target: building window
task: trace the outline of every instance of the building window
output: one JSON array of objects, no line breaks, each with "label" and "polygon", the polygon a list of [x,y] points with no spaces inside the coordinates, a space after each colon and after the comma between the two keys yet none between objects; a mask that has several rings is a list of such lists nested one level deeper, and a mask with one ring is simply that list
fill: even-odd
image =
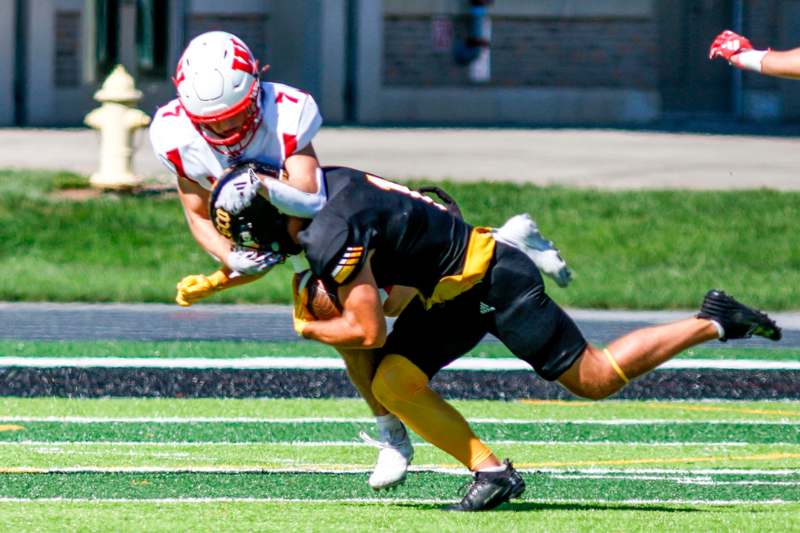
[{"label": "building window", "polygon": [[98,75],[101,79],[105,78],[119,61],[119,0],[95,0],[95,25],[96,29],[95,52],[95,57]]},{"label": "building window", "polygon": [[77,11],[55,11],[55,35],[54,82],[56,87],[63,88],[76,87],[80,85],[81,69],[81,13]]},{"label": "building window", "polygon": [[164,77],[166,72],[168,45],[169,11],[169,0],[136,0],[136,42],[138,69],[140,74],[155,77]]}]

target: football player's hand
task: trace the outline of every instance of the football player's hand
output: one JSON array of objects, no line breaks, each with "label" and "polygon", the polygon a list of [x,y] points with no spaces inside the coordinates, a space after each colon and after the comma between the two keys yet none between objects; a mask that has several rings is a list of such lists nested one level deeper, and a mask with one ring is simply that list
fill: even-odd
[{"label": "football player's hand", "polygon": [[264,274],[277,264],[282,262],[284,258],[280,255],[273,252],[265,252],[238,247],[235,247],[229,254],[226,260],[227,266],[232,270],[245,275]]},{"label": "football player's hand", "polygon": [[238,214],[243,210],[250,206],[253,200],[264,187],[254,170],[250,169],[247,173],[242,172],[238,175],[230,182],[230,186],[223,189],[216,201],[214,206],[234,215]]},{"label": "football player's hand", "polygon": [[730,30],[725,30],[716,37],[712,43],[709,50],[709,59],[721,58],[727,60],[731,65],[741,69],[756,71],[761,73],[761,63],[768,50],[755,50],[749,39]]},{"label": "football player's hand", "polygon": [[295,330],[298,335],[302,336],[303,331],[308,323],[315,320],[308,309],[309,295],[309,291],[307,285],[308,281],[311,277],[311,271],[304,271],[306,272],[293,276],[293,297],[294,301],[293,316],[293,325]]},{"label": "football player's hand", "polygon": [[222,289],[228,283],[229,279],[223,271],[218,271],[208,276],[202,275],[192,275],[184,277],[176,286],[177,291],[176,302],[181,306],[189,306],[202,299],[210,296]]}]

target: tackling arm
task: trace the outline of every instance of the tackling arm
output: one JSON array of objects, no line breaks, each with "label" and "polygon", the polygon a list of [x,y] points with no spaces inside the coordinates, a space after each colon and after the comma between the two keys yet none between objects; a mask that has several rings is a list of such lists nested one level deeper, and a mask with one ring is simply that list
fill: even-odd
[{"label": "tackling arm", "polygon": [[[295,303],[295,328],[303,337],[341,348],[379,348],[385,343],[387,332],[386,322],[379,293],[368,259],[364,266],[352,281],[339,288],[339,298],[342,304],[342,313],[340,317],[324,321],[313,320],[305,305],[301,294],[295,293],[295,298],[300,298]],[[299,292],[307,294],[307,289]]]},{"label": "tackling arm", "polygon": [[322,172],[312,145],[310,144],[285,160],[284,165],[286,172],[286,181],[270,179],[262,180],[268,191],[268,197],[271,203],[280,211],[286,214],[303,218],[312,218],[325,204],[327,197],[322,176]]},{"label": "tackling arm", "polygon": [[231,243],[216,231],[211,222],[208,211],[209,192],[197,184],[183,177],[178,177],[178,184],[179,197],[191,232],[195,240],[209,253],[220,261],[225,262],[231,248]]}]

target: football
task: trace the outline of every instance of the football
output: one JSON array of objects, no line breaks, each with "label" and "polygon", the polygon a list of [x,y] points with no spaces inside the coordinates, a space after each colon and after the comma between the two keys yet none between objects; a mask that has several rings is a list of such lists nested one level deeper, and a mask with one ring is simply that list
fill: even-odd
[{"label": "football", "polygon": [[317,320],[327,320],[341,316],[341,306],[335,289],[329,289],[322,279],[312,275],[307,284],[309,294],[308,309]]}]

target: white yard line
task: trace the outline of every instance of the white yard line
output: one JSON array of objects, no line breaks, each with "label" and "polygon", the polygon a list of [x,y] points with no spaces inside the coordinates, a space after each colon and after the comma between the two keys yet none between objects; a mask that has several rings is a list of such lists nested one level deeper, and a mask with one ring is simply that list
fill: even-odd
[{"label": "white yard line", "polygon": [[[557,479],[591,479],[652,480],[701,483],[734,484],[741,482],[745,484],[759,483],[770,484],[800,484],[800,480],[784,481],[745,480],[721,481],[712,480],[709,476],[720,475],[731,475],[755,477],[800,476],[800,469],[792,470],[784,469],[780,470],[692,469],[683,470],[673,469],[625,469],[613,470],[609,469],[533,468],[517,468],[519,472],[531,474],[541,473]],[[297,465],[282,467],[244,466],[234,467],[229,465],[219,466],[101,466],[85,465],[70,467],[37,467],[19,466],[0,468],[3,473],[35,473],[39,474],[66,473],[212,473],[226,474],[247,473],[302,473],[337,474],[341,473],[356,474],[372,473],[372,467],[353,465]],[[450,475],[470,475],[465,467],[457,466],[423,465],[410,466],[408,471],[435,473]]]},{"label": "white yard line", "polygon": [[[171,441],[167,442],[159,441],[47,441],[21,440],[19,441],[0,441],[0,447],[28,446],[162,446],[166,447],[191,446],[282,446],[304,447],[308,448],[341,446],[352,447],[373,447],[373,445],[359,440],[343,441],[241,441],[234,442],[226,441]],[[487,443],[494,445],[527,445],[531,446],[562,445],[589,446],[603,446],[614,445],[656,447],[708,446],[719,447],[745,447],[759,443],[735,442],[718,442],[696,441],[672,442],[658,442],[596,441],[586,442],[547,440],[549,441],[521,440],[486,440]],[[796,442],[773,442],[769,445],[788,445],[797,446]],[[428,447],[433,445],[426,442],[414,442],[414,447]]]},{"label": "white yard line", "polygon": [[[259,357],[230,359],[215,358],[101,357],[10,357],[0,357],[0,366],[48,368],[62,367],[81,368],[153,368],[214,369],[251,369],[255,370],[268,369],[344,369],[344,362],[339,358],[313,357]],[[800,361],[727,360],[679,359],[670,361],[658,368],[663,370],[676,369],[720,369],[743,370],[800,370]],[[513,358],[485,359],[468,357],[459,359],[445,368],[451,370],[496,371],[523,370],[532,371],[531,367],[523,361]]]},{"label": "white yard line", "polygon": [[[67,498],[63,497],[47,498],[24,498],[0,497],[0,502],[17,503],[121,503],[130,504],[143,503],[176,504],[231,503],[284,503],[319,504],[354,503],[396,504],[407,503],[438,504],[454,503],[457,499],[371,498],[306,499],[292,498],[218,497],[200,498],[196,497],[178,498]],[[611,500],[590,498],[584,499],[562,499],[524,498],[516,501],[549,504],[586,504],[619,505],[656,505],[660,504],[677,505],[703,505],[720,506],[743,505],[783,505],[795,504],[799,502],[778,499],[764,500],[735,500],[637,499]]]}]

